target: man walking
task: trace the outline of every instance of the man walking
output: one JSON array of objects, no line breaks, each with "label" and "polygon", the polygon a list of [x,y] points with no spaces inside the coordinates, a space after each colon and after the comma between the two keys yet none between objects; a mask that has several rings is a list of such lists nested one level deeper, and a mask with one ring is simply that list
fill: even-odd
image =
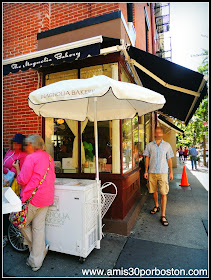
[{"label": "man walking", "polygon": [[163,130],[160,126],[155,129],[155,140],[151,142],[147,145],[143,154],[145,157],[145,169],[144,178],[149,180],[149,193],[153,193],[153,195],[155,206],[150,212],[151,214],[155,214],[160,211],[158,200],[158,195],[157,186],[159,186],[159,191],[161,194],[161,211],[162,209],[161,218],[161,222],[164,226],[168,226],[168,222],[165,216],[166,207],[167,203],[167,195],[169,191],[168,174],[168,166],[170,170],[169,181],[173,180],[172,158],[174,155],[171,145],[163,140]]},{"label": "man walking", "polygon": [[196,163],[197,159],[197,155],[198,153],[195,147],[193,146],[189,151],[190,159],[191,157],[192,171],[194,168],[193,167],[195,166],[195,170],[197,170],[197,161]]}]

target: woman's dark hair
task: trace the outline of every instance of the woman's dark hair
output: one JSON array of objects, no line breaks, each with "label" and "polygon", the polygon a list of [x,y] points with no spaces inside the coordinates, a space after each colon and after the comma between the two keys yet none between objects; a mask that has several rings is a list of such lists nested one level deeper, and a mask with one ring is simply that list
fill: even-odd
[{"label": "woman's dark hair", "polygon": [[[24,145],[25,142],[23,140],[23,144],[19,144],[21,145],[21,151],[25,151],[24,150],[25,143]],[[10,149],[13,150],[13,140],[11,140],[10,143]]]}]

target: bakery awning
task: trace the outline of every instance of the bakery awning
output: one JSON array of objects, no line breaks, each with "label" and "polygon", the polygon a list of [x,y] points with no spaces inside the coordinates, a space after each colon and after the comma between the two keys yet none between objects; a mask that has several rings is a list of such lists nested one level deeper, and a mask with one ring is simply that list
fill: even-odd
[{"label": "bakery awning", "polygon": [[166,103],[160,111],[162,113],[177,119],[185,123],[185,126],[189,122],[200,103],[207,93],[207,89],[205,77],[201,74],[154,55],[134,47],[130,46],[126,49],[130,58],[130,62],[134,65],[137,72],[143,85],[143,86],[160,93],[166,98]]},{"label": "bakery awning", "polygon": [[46,67],[60,64],[66,62],[70,63],[76,60],[80,60],[89,57],[96,56],[100,54],[102,49],[107,49],[113,46],[120,45],[120,39],[116,39],[102,36],[101,35],[85,39],[49,48],[42,50],[37,51],[30,53],[3,60],[3,74],[6,75],[10,73],[15,73],[19,71],[25,71],[31,68],[34,69],[38,69],[42,67]]},{"label": "bakery awning", "polygon": [[184,134],[184,131],[183,130],[179,128],[175,125],[166,119],[164,116],[160,115],[158,117],[158,121],[162,124],[163,124],[173,130],[177,133],[182,134]]}]

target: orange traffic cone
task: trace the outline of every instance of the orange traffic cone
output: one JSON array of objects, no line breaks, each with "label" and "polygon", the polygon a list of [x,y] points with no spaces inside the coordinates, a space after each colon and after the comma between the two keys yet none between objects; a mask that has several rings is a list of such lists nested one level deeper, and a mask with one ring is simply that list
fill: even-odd
[{"label": "orange traffic cone", "polygon": [[186,168],[184,165],[183,170],[182,177],[180,186],[190,186],[190,183],[189,185],[186,172]]}]

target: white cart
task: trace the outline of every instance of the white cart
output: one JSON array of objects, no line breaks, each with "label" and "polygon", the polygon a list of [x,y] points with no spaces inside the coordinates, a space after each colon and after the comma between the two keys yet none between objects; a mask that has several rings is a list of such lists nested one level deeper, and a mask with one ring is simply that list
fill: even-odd
[{"label": "white cart", "polygon": [[[46,219],[46,243],[50,245],[49,250],[79,256],[80,263],[81,261],[82,263],[94,248],[99,249],[98,243],[102,238],[102,233],[101,223],[99,226],[99,214],[101,214],[100,220],[102,219],[115,198],[117,193],[116,186],[112,183],[106,183],[101,188],[101,200],[98,204],[98,192],[96,180],[75,179],[57,178],[55,182],[55,193],[53,205],[49,207]],[[112,184],[115,189],[115,194],[107,193],[103,193],[102,189]],[[101,211],[98,211],[99,207],[101,207]]]}]

